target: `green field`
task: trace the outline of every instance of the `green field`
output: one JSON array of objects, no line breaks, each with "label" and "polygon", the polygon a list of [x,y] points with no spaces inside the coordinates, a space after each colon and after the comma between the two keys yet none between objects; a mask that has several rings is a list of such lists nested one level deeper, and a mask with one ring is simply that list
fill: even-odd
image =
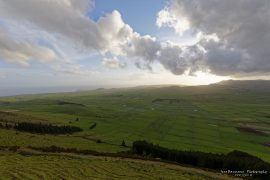
[{"label": "green field", "polygon": [[[4,129],[0,129],[0,146],[12,146],[17,145],[21,147],[33,146],[38,147],[55,145],[61,147],[71,147],[79,149],[89,149],[102,152],[116,152],[129,150],[129,148],[120,146],[123,139],[129,147],[133,141],[140,140],[146,140],[171,149],[202,151],[206,152],[225,153],[235,150],[243,151],[259,157],[266,161],[270,162],[270,87],[268,81],[248,82],[228,82],[207,86],[185,87],[172,86],[164,87],[141,87],[121,89],[106,89],[68,93],[33,95],[29,95],[0,98],[0,122],[12,122],[27,121],[69,125],[81,127],[84,131],[70,135],[40,135]],[[88,129],[94,123],[98,124],[94,129]],[[258,83],[264,86],[259,88]],[[98,139],[102,143],[96,143]]]},{"label": "green field", "polygon": [[212,172],[186,167],[182,167],[177,165],[173,165],[162,163],[129,159],[123,159],[106,157],[84,156],[78,156],[65,154],[60,155],[56,154],[45,154],[26,156],[10,153],[4,153],[0,151],[0,180],[12,179],[44,179],[48,180],[55,179],[82,180],[80,179],[149,179],[172,179],[170,180],[179,179],[231,179],[229,177]]}]

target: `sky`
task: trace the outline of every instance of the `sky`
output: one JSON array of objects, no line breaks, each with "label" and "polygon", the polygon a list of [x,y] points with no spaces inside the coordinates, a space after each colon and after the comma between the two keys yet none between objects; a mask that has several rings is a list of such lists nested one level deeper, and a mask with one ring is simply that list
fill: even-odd
[{"label": "sky", "polygon": [[104,87],[127,87],[141,85],[174,84],[181,85],[200,85],[209,84],[229,79],[269,79],[270,69],[270,0],[203,0],[147,0],[141,1],[109,0],[0,0],[0,96],[27,93],[66,91],[89,89]]}]

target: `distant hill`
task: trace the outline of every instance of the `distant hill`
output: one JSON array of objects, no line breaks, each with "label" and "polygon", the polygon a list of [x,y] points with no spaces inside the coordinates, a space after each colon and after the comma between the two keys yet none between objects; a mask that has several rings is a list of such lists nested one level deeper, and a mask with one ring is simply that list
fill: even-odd
[{"label": "distant hill", "polygon": [[161,92],[164,94],[169,94],[174,95],[172,94],[192,95],[213,94],[226,94],[231,93],[235,94],[244,93],[255,93],[257,94],[266,93],[270,92],[270,80],[225,80],[227,81],[222,81],[217,83],[208,85],[188,86],[182,86],[170,85],[166,86],[154,87],[149,86],[149,91],[154,92],[156,91]]},{"label": "distant hill", "polygon": [[[187,94],[205,94],[230,92],[234,91],[241,92],[245,91],[258,92],[258,93],[263,92],[270,92],[270,80],[226,80],[220,82],[208,85],[187,86],[180,84],[179,85],[175,84],[151,85],[146,85],[130,87],[108,88],[100,88],[85,90],[70,91],[41,93],[25,94],[18,95],[14,96],[7,96],[6,98],[10,97],[15,97],[24,99],[27,98],[27,99],[44,98],[54,96],[79,96],[83,95],[87,96],[93,93],[115,93],[131,91],[130,92],[137,91],[135,92],[147,93],[145,92],[151,93],[160,92],[166,94],[180,94],[178,93]],[[1,97],[1,93],[0,96]]]},{"label": "distant hill", "polygon": [[168,93],[173,93],[181,91],[190,91],[194,92],[209,91],[209,93],[214,91],[227,90],[238,90],[259,91],[270,91],[270,80],[227,80],[208,85],[187,86],[179,85],[154,85],[156,86],[151,85],[139,86],[128,88],[126,89],[141,89],[158,90],[162,90]]},{"label": "distant hill", "polygon": [[218,83],[215,84],[228,85],[270,85],[270,80],[226,80],[222,81]]},{"label": "distant hill", "polygon": [[225,86],[233,88],[240,88],[249,90],[260,91],[270,91],[270,80],[225,80],[227,81],[222,81],[218,83],[212,85]]}]

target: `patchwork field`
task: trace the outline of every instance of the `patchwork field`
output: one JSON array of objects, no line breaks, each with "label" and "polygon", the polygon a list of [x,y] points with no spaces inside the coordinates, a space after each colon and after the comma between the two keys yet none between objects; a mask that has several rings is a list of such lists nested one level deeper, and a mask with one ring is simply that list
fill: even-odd
[{"label": "patchwork field", "polygon": [[[235,150],[243,151],[259,157],[266,161],[270,162],[270,87],[268,81],[237,82],[232,81],[208,86],[186,87],[171,86],[167,87],[141,87],[122,89],[103,89],[70,93],[15,96],[0,98],[0,123],[21,122],[33,122],[60,125],[67,125],[80,127],[84,131],[70,135],[47,135],[26,133],[4,128],[0,129],[0,146],[15,146],[26,147],[31,146],[40,147],[53,145],[66,148],[89,149],[101,152],[116,152],[129,150],[133,141],[140,140],[146,140],[171,149],[201,151],[219,153],[225,153]],[[121,146],[123,139],[128,147]],[[21,156],[14,156],[15,159]],[[262,87],[255,83],[263,85]]]}]

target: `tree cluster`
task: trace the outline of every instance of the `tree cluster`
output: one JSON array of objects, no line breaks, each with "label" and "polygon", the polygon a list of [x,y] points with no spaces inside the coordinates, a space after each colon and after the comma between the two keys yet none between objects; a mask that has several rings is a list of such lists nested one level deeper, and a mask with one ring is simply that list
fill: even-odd
[{"label": "tree cluster", "polygon": [[247,153],[235,150],[227,154],[218,154],[210,153],[195,151],[182,151],[169,149],[155,145],[146,141],[135,141],[133,144],[133,153],[140,155],[147,156],[154,158],[161,158],[161,159],[178,163],[187,164],[199,167],[211,169],[216,170],[227,170],[238,171],[257,170],[259,171],[264,170],[268,172],[268,174],[254,174],[253,178],[254,177],[258,177],[264,179],[270,178],[270,164],[258,158]]},{"label": "tree cluster", "polygon": [[19,130],[17,131],[22,131],[34,133],[47,134],[71,134],[77,132],[82,131],[82,129],[78,127],[72,126],[57,126],[49,124],[44,124],[38,123],[40,124],[27,122],[21,122],[23,123],[18,123],[14,125],[14,129]]}]

